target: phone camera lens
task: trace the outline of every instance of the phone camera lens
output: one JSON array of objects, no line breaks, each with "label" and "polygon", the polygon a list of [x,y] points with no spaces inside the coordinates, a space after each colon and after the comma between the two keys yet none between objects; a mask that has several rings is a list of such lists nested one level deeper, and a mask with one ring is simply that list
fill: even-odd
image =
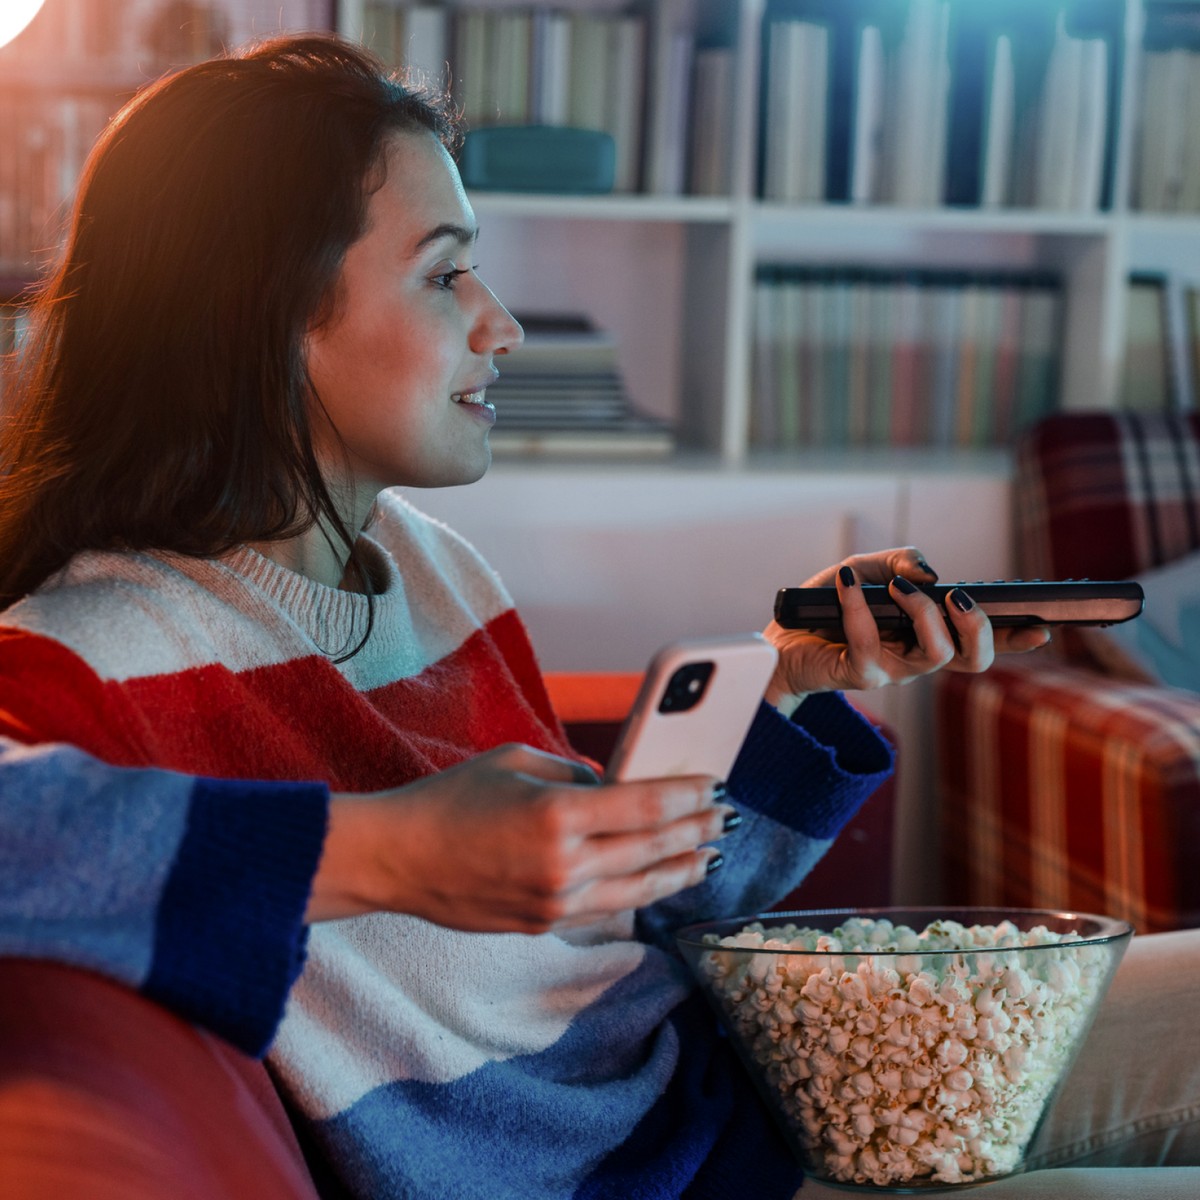
[{"label": "phone camera lens", "polygon": [[715,669],[715,663],[709,661],[686,664],[673,673],[665,689],[658,711],[664,713],[686,712],[699,704],[705,693],[710,679]]}]

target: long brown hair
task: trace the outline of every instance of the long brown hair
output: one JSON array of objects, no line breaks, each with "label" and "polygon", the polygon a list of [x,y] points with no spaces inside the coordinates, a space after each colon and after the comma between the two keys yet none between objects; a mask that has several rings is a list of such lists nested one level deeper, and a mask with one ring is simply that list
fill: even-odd
[{"label": "long brown hair", "polygon": [[145,89],[118,114],[94,148],[82,178],[62,263],[34,298],[28,342],[18,366],[15,398],[0,433],[0,608],[13,604],[83,549],[166,550],[201,557],[222,554],[241,544],[293,537],[323,518],[351,550],[350,565],[370,594],[369,578],[318,470],[309,423],[315,396],[303,356],[304,336],[329,313],[345,252],[363,230],[369,193],[382,179],[384,138],[392,132],[428,130],[453,149],[458,130],[445,99],[400,85],[371,54],[334,38],[275,38],[240,54],[194,66]]}]

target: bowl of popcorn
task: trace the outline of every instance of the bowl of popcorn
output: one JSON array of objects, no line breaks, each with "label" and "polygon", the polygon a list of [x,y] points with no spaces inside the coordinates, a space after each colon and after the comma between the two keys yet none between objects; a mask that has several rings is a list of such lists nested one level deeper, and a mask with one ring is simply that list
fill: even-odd
[{"label": "bowl of popcorn", "polygon": [[1048,911],[969,909],[876,909],[770,913],[692,926],[676,935],[679,947],[805,1172],[827,1184],[853,1190],[911,1192],[981,1184],[1024,1170],[1025,1155],[1063,1083],[1134,931],[1127,923],[1103,916]]}]

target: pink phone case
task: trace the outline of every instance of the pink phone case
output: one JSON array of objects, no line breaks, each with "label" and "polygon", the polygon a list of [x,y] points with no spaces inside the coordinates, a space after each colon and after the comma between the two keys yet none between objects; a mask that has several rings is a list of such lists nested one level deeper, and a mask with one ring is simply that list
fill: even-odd
[{"label": "pink phone case", "polygon": [[[689,775],[709,775],[724,780],[729,774],[779,657],[774,647],[757,633],[729,637],[683,641],[664,648],[654,657],[606,771],[607,782]],[[658,710],[668,684],[678,669],[695,662],[711,662],[715,666],[699,704],[685,711],[663,713]]]}]

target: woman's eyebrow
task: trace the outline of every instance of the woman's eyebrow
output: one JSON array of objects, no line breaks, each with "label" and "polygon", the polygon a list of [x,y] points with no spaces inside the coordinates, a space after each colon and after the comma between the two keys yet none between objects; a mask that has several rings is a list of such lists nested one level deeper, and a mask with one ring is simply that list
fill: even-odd
[{"label": "woman's eyebrow", "polygon": [[478,227],[471,228],[451,223],[445,223],[437,226],[418,240],[413,249],[413,257],[429,244],[448,237],[453,238],[458,245],[463,247],[473,245],[478,237],[479,231]]}]

